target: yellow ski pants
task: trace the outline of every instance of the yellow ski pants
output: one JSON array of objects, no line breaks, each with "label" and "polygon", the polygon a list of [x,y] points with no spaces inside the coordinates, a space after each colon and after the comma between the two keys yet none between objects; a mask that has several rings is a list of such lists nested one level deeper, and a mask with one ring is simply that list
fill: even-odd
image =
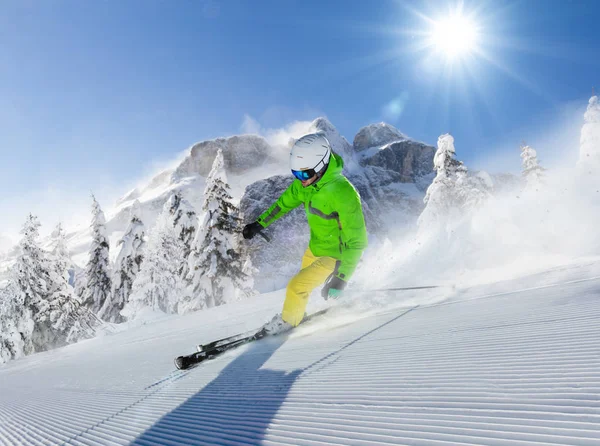
[{"label": "yellow ski pants", "polygon": [[282,319],[293,326],[297,326],[303,318],[310,294],[318,286],[324,283],[329,276],[335,269],[336,259],[329,257],[315,257],[309,247],[304,254],[302,260],[301,271],[292,278],[287,286],[285,300],[282,313]]}]

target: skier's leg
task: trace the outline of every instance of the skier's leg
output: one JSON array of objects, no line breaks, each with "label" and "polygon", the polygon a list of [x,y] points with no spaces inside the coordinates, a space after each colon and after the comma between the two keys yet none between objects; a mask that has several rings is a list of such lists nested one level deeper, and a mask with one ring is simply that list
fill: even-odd
[{"label": "skier's leg", "polygon": [[316,256],[315,257],[309,247],[307,249],[303,255],[301,265],[301,270],[308,267],[309,266],[313,263],[319,259]]},{"label": "skier's leg", "polygon": [[282,319],[293,326],[297,326],[303,318],[310,294],[314,288],[325,282],[328,276],[334,271],[336,263],[336,259],[329,257],[315,257],[308,248],[303,257],[301,271],[289,281],[287,288],[285,300],[282,313]]}]

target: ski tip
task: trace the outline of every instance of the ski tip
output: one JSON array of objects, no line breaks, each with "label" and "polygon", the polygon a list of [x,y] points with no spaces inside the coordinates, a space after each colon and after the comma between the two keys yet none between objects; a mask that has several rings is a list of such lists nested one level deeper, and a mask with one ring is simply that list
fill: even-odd
[{"label": "ski tip", "polygon": [[174,362],[177,369],[180,370],[184,370],[188,368],[188,365],[183,356],[178,356],[180,357],[175,358]]}]

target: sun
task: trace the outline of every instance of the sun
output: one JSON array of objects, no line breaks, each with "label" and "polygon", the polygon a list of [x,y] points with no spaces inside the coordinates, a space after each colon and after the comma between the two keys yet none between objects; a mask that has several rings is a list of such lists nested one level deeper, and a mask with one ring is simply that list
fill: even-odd
[{"label": "sun", "polygon": [[453,60],[469,55],[476,49],[479,30],[475,23],[467,17],[460,14],[456,14],[436,21],[433,21],[429,36],[429,44],[448,59]]}]

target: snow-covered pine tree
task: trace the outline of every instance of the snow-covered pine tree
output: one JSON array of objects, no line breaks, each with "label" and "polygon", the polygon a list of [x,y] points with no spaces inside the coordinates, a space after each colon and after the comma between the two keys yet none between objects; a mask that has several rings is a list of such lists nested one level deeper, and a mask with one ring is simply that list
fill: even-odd
[{"label": "snow-covered pine tree", "polygon": [[68,250],[66,239],[66,235],[61,223],[58,223],[51,236],[53,240],[53,248],[51,253],[51,257],[56,265],[56,268],[60,273],[68,284],[73,285],[74,281],[74,273],[72,270],[73,263]]},{"label": "snow-covered pine tree", "polygon": [[75,296],[80,303],[82,303],[86,288],[87,282],[87,275],[85,267],[80,267],[73,263],[73,284],[75,291]]},{"label": "snow-covered pine tree", "polygon": [[[49,331],[55,333],[55,347],[93,337],[96,333],[96,329],[101,325],[101,321],[88,309],[80,304],[76,297],[73,285],[74,280],[72,271],[73,265],[68,250],[64,231],[60,223],[52,235],[54,239],[54,248],[47,256],[49,276],[48,287],[49,292],[48,299],[48,314],[44,316],[43,321],[38,317],[40,321],[50,325]],[[48,344],[49,349],[54,345]]]},{"label": "snow-covered pine tree", "polygon": [[128,319],[134,319],[145,309],[170,313],[176,313],[178,308],[178,302],[183,290],[182,280],[179,274],[179,266],[182,260],[182,252],[181,245],[168,218],[169,212],[167,205],[158,218],[155,227],[151,230],[144,255],[144,260],[140,270],[132,286],[132,291],[129,300],[121,314]]},{"label": "snow-covered pine tree", "polygon": [[463,163],[455,158],[454,138],[449,134],[443,134],[438,139],[438,149],[434,156],[434,168],[437,173],[424,198],[425,208],[419,217],[418,224],[420,229],[433,228],[446,223],[454,213],[458,212],[465,201],[456,183],[465,182],[467,174],[467,170]]},{"label": "snow-covered pine tree", "polygon": [[120,323],[124,321],[123,317],[120,313],[128,302],[132,289],[133,284],[137,276],[140,271],[143,260],[143,254],[145,242],[145,230],[144,225],[141,219],[141,209],[139,201],[136,200],[131,208],[130,215],[130,223],[119,243],[121,249],[116,259],[114,272],[112,278],[112,287],[111,298],[106,300],[98,315],[102,319],[109,322]]},{"label": "snow-covered pine tree", "polygon": [[22,296],[16,286],[14,280],[10,280],[6,286],[0,290],[0,364],[18,358],[34,351],[31,335],[33,331],[33,319],[30,312],[25,308],[21,300]]},{"label": "snow-covered pine tree", "polygon": [[580,147],[580,155],[578,163],[578,167],[586,173],[593,175],[600,175],[600,102],[597,95],[595,95],[590,98],[587,109],[584,115],[585,122],[581,130]]},{"label": "snow-covered pine tree", "polygon": [[92,241],[89,259],[86,269],[86,282],[82,300],[83,304],[93,312],[97,314],[110,296],[111,286],[109,258],[109,242],[106,234],[105,221],[105,216],[94,196],[92,194],[92,222],[91,226],[92,234]]},{"label": "snow-covered pine tree", "polygon": [[64,253],[64,238],[58,242],[52,253],[45,253],[39,246],[37,242],[40,224],[35,216],[29,215],[22,231],[23,237],[19,245],[20,253],[12,270],[8,284],[0,293],[0,362],[2,362],[35,352],[49,349],[70,343],[82,338],[93,336],[99,321],[86,309],[80,308],[79,303],[72,297],[73,289],[69,284]]},{"label": "snow-covered pine tree", "polygon": [[486,172],[480,172],[475,175],[469,175],[466,166],[455,158],[454,138],[449,134],[443,134],[438,139],[438,149],[434,156],[434,167],[437,173],[424,198],[425,208],[419,217],[418,224],[420,231],[431,230],[445,226],[463,216],[465,212],[470,212],[479,207],[490,198],[494,183]]},{"label": "snow-covered pine tree", "polygon": [[524,191],[531,192],[539,191],[543,185],[544,169],[539,163],[536,150],[535,150],[528,145],[521,145],[522,170],[522,174],[524,181]]},{"label": "snow-covered pine tree", "polygon": [[[41,224],[36,216],[29,214],[21,231],[23,236],[19,244],[19,254],[12,272],[13,274],[10,280],[13,284],[13,288],[18,293],[14,298],[14,307],[22,309],[17,320],[22,319],[17,323],[25,330],[21,332],[23,346],[24,355],[30,354],[44,346],[47,341],[36,328],[36,320],[40,314],[46,314],[49,308],[47,298],[49,293],[48,286],[50,281],[44,254],[37,241]],[[34,331],[39,332],[34,337]]]},{"label": "snow-covered pine tree", "polygon": [[193,243],[198,229],[198,217],[195,210],[191,204],[183,198],[181,191],[176,191],[168,200],[165,206],[168,210],[169,220],[181,245],[183,261],[179,267],[179,275],[184,279],[188,273],[188,264],[187,260],[191,252]]},{"label": "snow-covered pine tree", "polygon": [[13,292],[12,308],[16,311],[13,320],[13,325],[20,333],[23,353],[27,354],[50,349],[94,335],[99,322],[95,316],[85,309],[75,300],[72,286],[68,282],[68,276],[65,272],[64,261],[56,261],[55,255],[46,253],[40,248],[37,242],[40,224],[36,216],[29,215],[22,231],[23,237],[19,245],[20,251],[11,275],[9,289],[17,290]]},{"label": "snow-covered pine tree", "polygon": [[241,223],[238,210],[232,203],[232,198],[229,192],[222,151],[219,150],[214,161],[211,171],[207,179],[204,195],[203,209],[205,216],[195,241],[193,250],[189,258],[189,270],[188,279],[191,284],[189,292],[185,302],[180,305],[180,314],[208,307],[220,305],[240,294],[249,295],[253,294],[251,278],[243,271],[250,269],[249,265],[244,265],[240,253],[235,249],[237,236]]}]

